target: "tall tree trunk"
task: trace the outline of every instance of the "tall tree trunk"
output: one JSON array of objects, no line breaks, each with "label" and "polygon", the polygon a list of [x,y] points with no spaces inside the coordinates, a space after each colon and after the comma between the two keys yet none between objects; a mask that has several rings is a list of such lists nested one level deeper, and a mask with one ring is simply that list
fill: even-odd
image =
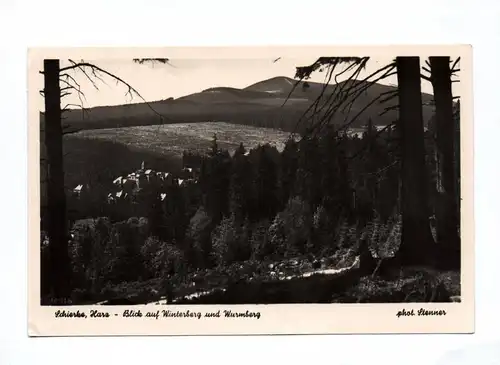
[{"label": "tall tree trunk", "polygon": [[45,104],[45,136],[44,140],[47,156],[47,168],[48,172],[47,193],[48,218],[49,256],[49,280],[51,288],[51,294],[55,300],[64,300],[68,298],[70,293],[70,272],[66,215],[66,200],[64,182],[63,155],[62,145],[63,135],[61,120],[60,91],[59,80],[59,60],[44,60],[44,78],[45,86],[44,90]]},{"label": "tall tree trunk", "polygon": [[434,96],[436,111],[436,137],[437,163],[438,169],[437,173],[439,185],[438,190],[439,199],[437,209],[437,234],[440,251],[439,263],[447,267],[456,268],[460,266],[460,241],[458,233],[459,221],[456,199],[458,193],[455,178],[454,164],[455,144],[455,130],[453,110],[453,100],[451,82],[450,57],[430,57],[431,79],[434,91]]},{"label": "tall tree trunk", "polygon": [[460,227],[461,205],[461,153],[461,142],[460,144],[461,128],[460,124],[461,122],[460,115],[461,111],[460,104],[460,99],[454,106],[453,116],[454,120],[454,134],[455,138],[454,153],[454,167],[455,175],[454,175],[456,190],[457,192],[455,198],[456,213],[458,218],[459,228],[459,238],[460,236]]},{"label": "tall tree trunk", "polygon": [[399,118],[401,142],[401,166],[402,170],[401,183],[401,204],[403,225],[402,232],[402,242],[397,257],[402,265],[424,265],[433,263],[434,256],[433,243],[429,222],[427,180],[427,172],[425,166],[424,131],[423,122],[419,57],[396,57],[399,99]]}]

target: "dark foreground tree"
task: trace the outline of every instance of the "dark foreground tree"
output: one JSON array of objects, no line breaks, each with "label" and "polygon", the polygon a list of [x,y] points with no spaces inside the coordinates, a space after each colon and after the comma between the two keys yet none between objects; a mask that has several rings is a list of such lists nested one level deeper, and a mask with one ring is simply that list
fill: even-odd
[{"label": "dark foreground tree", "polygon": [[[80,84],[67,72],[71,70],[80,70],[93,84],[98,91],[94,79],[102,80],[101,76],[105,75],[128,87],[127,94],[131,96],[138,95],[163,122],[163,116],[155,111],[144,99],[139,92],[121,78],[93,64],[86,62],[77,62],[69,60],[72,65],[61,68],[59,59],[45,59],[44,64],[44,70],[40,72],[44,77],[45,122],[44,137],[44,143],[46,151],[47,177],[47,203],[49,250],[49,259],[44,262],[49,266],[42,268],[42,272],[49,275],[49,293],[42,293],[42,295],[49,294],[54,303],[67,301],[71,293],[71,268],[68,251],[69,234],[66,213],[66,196],[64,178],[63,155],[63,137],[65,133],[62,122],[62,114],[65,109],[61,109],[61,99],[72,92],[77,92],[80,97],[84,95],[80,88]],[[168,63],[168,59],[134,59],[135,63],[153,62]],[[61,88],[59,83],[63,83],[65,87]]]},{"label": "dark foreground tree", "polygon": [[45,121],[45,133],[44,142],[47,155],[47,172],[48,177],[47,188],[49,254],[48,269],[43,269],[49,276],[50,296],[58,301],[69,297],[71,285],[71,274],[68,251],[68,243],[66,213],[66,199],[64,183],[63,154],[63,130],[61,122],[61,102],[59,78],[60,69],[59,60],[55,59],[46,59],[44,63],[44,73]]},{"label": "dark foreground tree", "polygon": [[399,99],[399,122],[401,158],[401,175],[402,186],[401,207],[403,219],[402,240],[397,256],[401,264],[406,265],[428,264],[434,259],[433,240],[429,223],[428,195],[426,182],[427,178],[427,172],[425,166],[424,135],[419,57],[396,57]]},{"label": "dark foreground tree", "polygon": [[[398,95],[390,95],[386,100],[398,96],[399,100],[399,113],[398,128],[400,135],[401,174],[401,209],[403,217],[403,231],[402,244],[396,258],[393,262],[404,265],[432,264],[435,259],[434,243],[430,229],[428,204],[427,173],[425,166],[424,131],[422,105],[420,63],[419,57],[397,57],[395,64],[385,66],[365,79],[366,81],[371,77],[384,72],[378,79],[369,83],[367,87],[371,84],[390,75],[393,66],[397,67],[398,87]],[[314,71],[325,65],[331,65],[330,71],[340,63],[350,63],[359,67],[351,77],[356,78],[368,60],[368,58],[322,57],[312,65],[298,68],[296,77],[301,79],[306,78]],[[330,118],[335,109],[339,109],[342,103],[331,97],[331,102],[319,107],[318,109],[327,109],[326,115]],[[339,93],[352,96],[343,99],[348,103],[360,95],[361,91],[352,86],[348,91],[340,90]],[[314,122],[310,129],[315,130],[325,125],[321,117],[319,122]],[[348,128],[352,121],[344,124],[341,128]]]},{"label": "dark foreground tree", "polygon": [[437,165],[437,193],[439,198],[436,211],[437,233],[437,238],[440,248],[439,262],[445,266],[460,267],[460,239],[458,234],[459,220],[459,212],[456,205],[456,197],[458,193],[455,175],[454,157],[456,140],[453,104],[452,85],[451,81],[452,71],[450,67],[450,57],[429,57],[432,85],[434,90],[436,133]]}]

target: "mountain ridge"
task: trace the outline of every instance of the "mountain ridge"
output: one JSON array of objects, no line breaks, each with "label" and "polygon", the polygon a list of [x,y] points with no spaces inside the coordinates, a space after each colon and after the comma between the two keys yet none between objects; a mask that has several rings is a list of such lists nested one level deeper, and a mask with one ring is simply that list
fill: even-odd
[{"label": "mountain ridge", "polygon": [[[343,104],[330,122],[337,124],[342,124],[362,111],[369,103],[373,104],[355,121],[354,126],[364,125],[369,117],[377,125],[386,125],[398,117],[397,109],[380,116],[385,108],[397,105],[397,97],[384,104],[373,103],[375,99],[392,91],[397,91],[397,87],[375,83],[371,85],[361,80],[350,80],[353,85],[349,85],[344,81],[337,84],[327,84],[295,80],[285,76],[276,76],[242,88],[228,87],[213,87],[175,99],[171,98],[147,103],[144,102],[109,106],[99,106],[90,108],[85,112],[74,108],[65,113],[65,123],[74,129],[91,129],[112,128],[143,125],[155,125],[165,123],[197,122],[211,120],[216,120],[267,127],[275,127],[288,130],[308,108],[324,92],[320,105],[327,102],[348,86],[352,86],[361,91],[352,93],[359,94],[351,105]],[[433,113],[432,94],[422,93],[424,121],[426,125]],[[45,116],[40,112],[42,124]]]}]

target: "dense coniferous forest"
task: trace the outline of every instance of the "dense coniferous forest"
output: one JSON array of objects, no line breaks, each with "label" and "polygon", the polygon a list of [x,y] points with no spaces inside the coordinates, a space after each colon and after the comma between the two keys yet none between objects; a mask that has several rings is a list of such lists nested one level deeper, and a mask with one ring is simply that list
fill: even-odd
[{"label": "dense coniferous forest", "polygon": [[[397,127],[378,133],[370,119],[362,136],[335,133],[333,129],[317,137],[307,137],[300,140],[289,138],[282,152],[266,144],[248,151],[242,143],[233,156],[218,147],[215,135],[210,150],[205,155],[186,152],[183,157],[183,165],[196,172],[194,179],[182,179],[179,173],[174,184],[168,186],[152,185],[133,196],[110,202],[107,198],[108,190],[90,190],[85,197],[68,196],[72,233],[70,256],[73,273],[74,301],[106,299],[120,287],[145,282],[154,287],[157,281],[174,279],[188,287],[194,275],[206,272],[237,278],[241,267],[242,281],[249,275],[247,266],[269,271],[266,275],[279,275],[268,266],[290,258],[299,261],[297,270],[323,265],[322,258],[338,257],[341,252],[347,260],[360,241],[369,237],[369,249],[375,258],[391,258],[398,249],[401,240],[400,181]],[[426,166],[430,172],[435,171],[435,150],[431,128],[426,133]],[[428,185],[432,192],[428,203],[432,210],[431,225],[435,220],[435,211],[439,206],[439,194],[436,189],[436,174],[430,174]],[[42,260],[49,251],[42,244]],[[458,110],[454,115],[459,125]],[[456,158],[455,169],[460,169]]]}]

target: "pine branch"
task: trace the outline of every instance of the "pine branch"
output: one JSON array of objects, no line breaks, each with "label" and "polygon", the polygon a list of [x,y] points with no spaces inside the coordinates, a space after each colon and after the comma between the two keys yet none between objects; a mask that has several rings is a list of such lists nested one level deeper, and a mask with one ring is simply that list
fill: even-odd
[{"label": "pine branch", "polygon": [[167,58],[144,58],[138,59],[140,58],[137,58],[133,59],[133,62],[140,64],[142,64],[146,62],[156,63],[156,62],[164,64],[169,64],[169,61],[171,61]]},{"label": "pine branch", "polygon": [[306,66],[296,67],[296,78],[305,79],[309,79],[311,74],[322,66],[327,65],[336,65],[344,63],[352,64],[350,63],[366,65],[366,63],[369,59],[369,57],[319,57],[312,65]]}]

